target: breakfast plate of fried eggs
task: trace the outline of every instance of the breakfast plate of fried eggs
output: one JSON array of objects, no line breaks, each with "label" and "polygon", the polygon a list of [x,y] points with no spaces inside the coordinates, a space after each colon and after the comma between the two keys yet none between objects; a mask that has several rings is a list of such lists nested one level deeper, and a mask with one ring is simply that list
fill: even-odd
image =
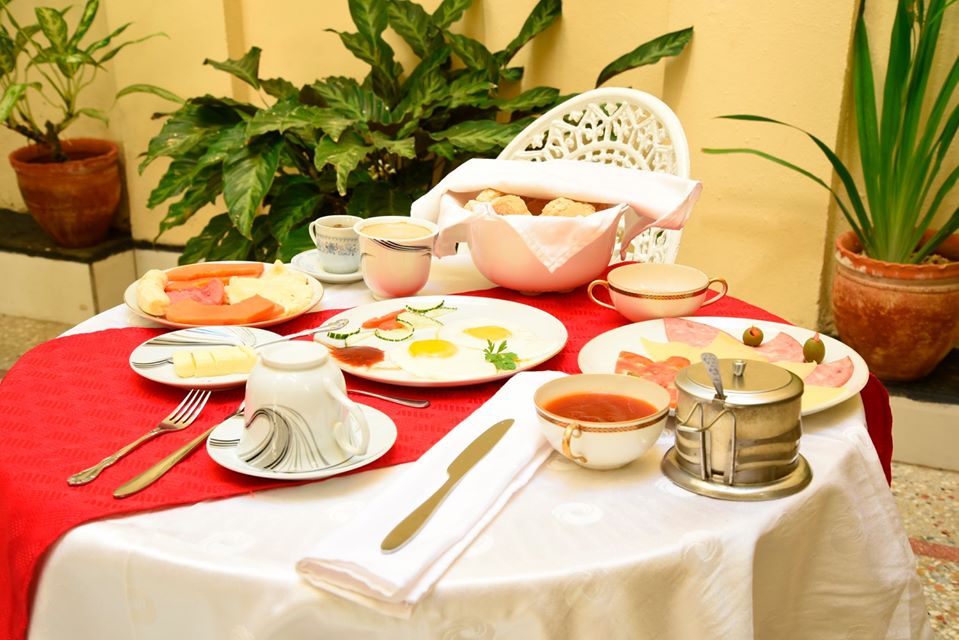
[{"label": "breakfast plate of fried eggs", "polygon": [[507,377],[536,366],[553,357],[565,346],[568,336],[566,329],[557,318],[541,310],[516,302],[488,298],[449,295],[389,299],[357,307],[333,316],[329,321],[348,319],[346,327],[338,331],[314,336],[315,340],[328,347],[334,362],[344,371],[362,378],[405,386],[442,387],[482,383]]}]

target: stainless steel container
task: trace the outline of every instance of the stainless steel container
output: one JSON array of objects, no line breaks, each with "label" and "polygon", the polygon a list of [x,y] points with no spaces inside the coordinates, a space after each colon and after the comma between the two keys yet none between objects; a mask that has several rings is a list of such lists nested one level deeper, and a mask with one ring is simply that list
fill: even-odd
[{"label": "stainless steel container", "polygon": [[697,493],[719,498],[741,500],[762,500],[790,494],[803,488],[812,477],[808,465],[799,453],[801,430],[801,399],[804,388],[803,381],[789,370],[764,362],[740,360],[713,360],[713,371],[702,362],[680,370],[675,382],[678,391],[676,443],[663,460],[663,471],[676,483]]}]

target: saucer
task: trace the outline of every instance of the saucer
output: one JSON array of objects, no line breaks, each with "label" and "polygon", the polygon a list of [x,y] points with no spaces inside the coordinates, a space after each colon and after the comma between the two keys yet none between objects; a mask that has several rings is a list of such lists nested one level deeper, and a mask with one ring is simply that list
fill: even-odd
[{"label": "saucer", "polygon": [[363,278],[360,270],[350,273],[342,274],[326,272],[319,263],[318,250],[312,249],[298,254],[292,258],[291,263],[292,265],[319,280],[329,283],[347,283],[357,281]]},{"label": "saucer", "polygon": [[214,428],[207,440],[206,449],[211,458],[218,464],[228,469],[245,475],[278,480],[297,480],[318,479],[336,475],[347,471],[365,466],[383,456],[395,443],[397,436],[396,424],[385,413],[366,405],[358,404],[366,419],[370,430],[370,441],[366,454],[351,457],[342,463],[321,469],[295,472],[281,472],[252,466],[238,458],[236,454],[237,445],[244,426],[244,420],[242,416],[230,418]]}]

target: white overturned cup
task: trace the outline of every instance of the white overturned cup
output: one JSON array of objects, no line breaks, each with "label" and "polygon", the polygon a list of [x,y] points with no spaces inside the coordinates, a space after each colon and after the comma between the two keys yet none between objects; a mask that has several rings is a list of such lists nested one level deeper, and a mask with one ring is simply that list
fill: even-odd
[{"label": "white overturned cup", "polygon": [[258,351],[259,358],[247,381],[245,399],[245,426],[237,447],[237,457],[253,467],[281,472],[315,471],[341,464],[354,456],[366,453],[370,437],[368,424],[359,406],[347,397],[343,374],[330,359],[326,348],[314,342],[294,340],[265,347]]}]

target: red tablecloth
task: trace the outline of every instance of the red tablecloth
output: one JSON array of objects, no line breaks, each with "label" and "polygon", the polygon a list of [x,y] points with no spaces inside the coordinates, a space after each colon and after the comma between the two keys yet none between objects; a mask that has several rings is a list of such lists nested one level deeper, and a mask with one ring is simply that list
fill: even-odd
[{"label": "red tablecloth", "polygon": [[[242,399],[242,389],[216,392],[198,421],[188,430],[162,436],[103,472],[95,482],[82,487],[68,487],[65,479],[147,431],[178,403],[185,392],[146,381],[128,369],[127,358],[134,347],[161,331],[130,328],[64,337],[42,344],[21,358],[0,384],[0,616],[0,626],[12,639],[26,635],[30,599],[41,562],[51,545],[72,528],[92,520],[246,493],[291,483],[246,477],[223,469],[202,453],[189,457],[150,488],[123,500],[114,500],[111,492],[120,484],[230,414]],[[438,390],[402,388],[402,395],[429,398],[434,404],[427,410],[410,409],[372,399],[363,400],[387,413],[398,424],[398,442],[388,454],[365,469],[412,462],[496,391],[499,382],[467,387]],[[601,333],[626,323],[622,316],[594,305],[582,289],[569,294],[548,294],[531,298],[499,288],[470,295],[512,300],[536,306],[563,320],[570,338],[562,352],[539,368],[578,372],[577,355],[586,342]],[[891,417],[886,389],[873,377],[862,392],[869,430],[888,480],[891,454]],[[782,319],[737,299],[728,297],[702,310],[702,315],[736,316],[775,321]],[[278,328],[282,334],[316,326],[337,311],[327,310],[302,317]],[[347,376],[350,387],[394,392],[398,389]]]}]

